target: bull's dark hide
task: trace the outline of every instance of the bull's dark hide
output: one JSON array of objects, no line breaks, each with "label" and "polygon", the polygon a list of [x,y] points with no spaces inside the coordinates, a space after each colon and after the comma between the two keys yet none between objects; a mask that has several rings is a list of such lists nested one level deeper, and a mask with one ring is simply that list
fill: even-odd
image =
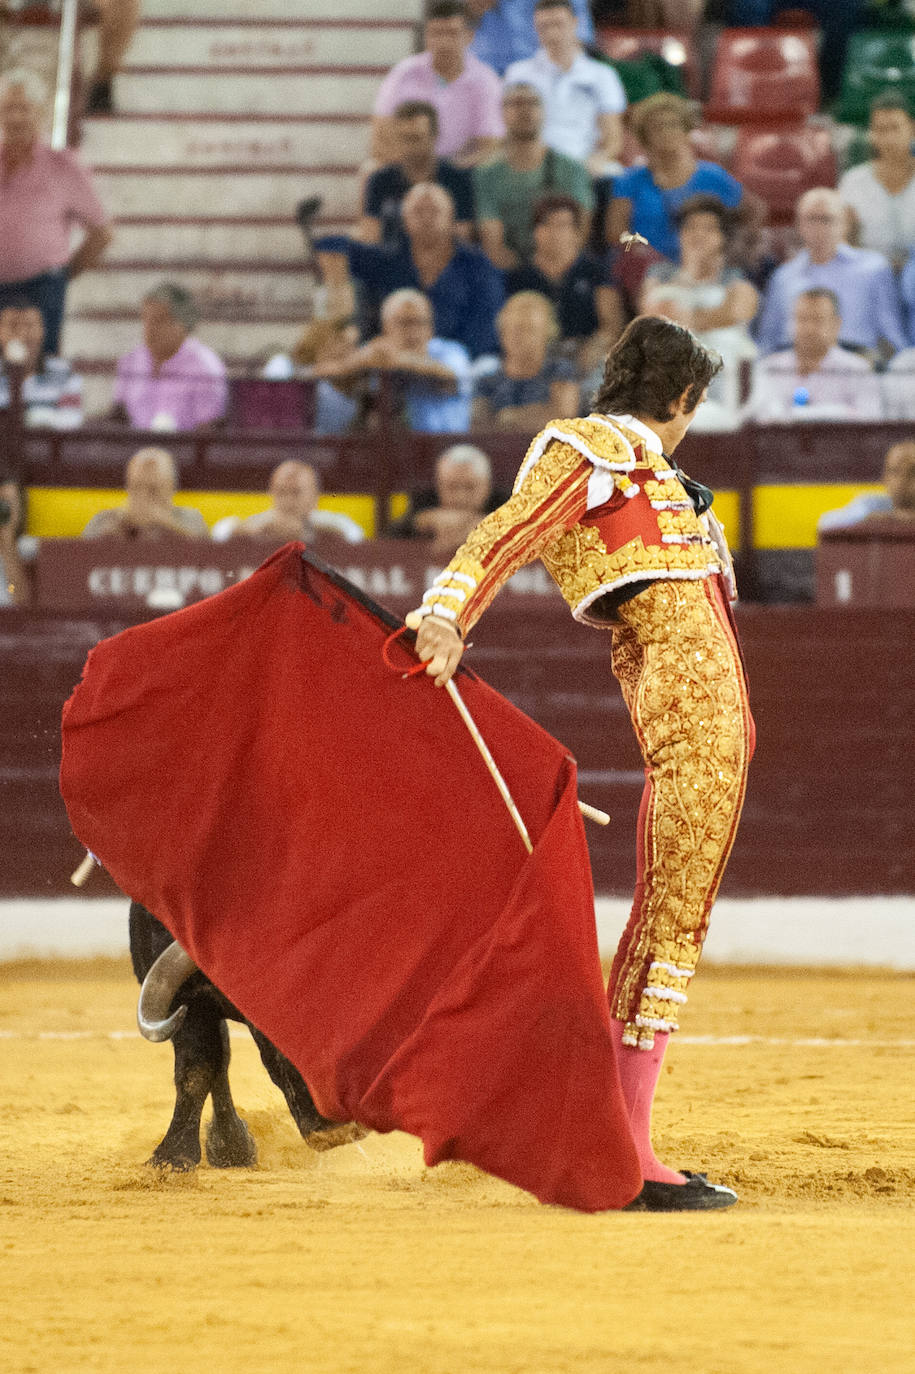
[{"label": "bull's dark hide", "polygon": [[[187,1005],[187,1015],[173,1037],[176,1097],[171,1125],[148,1161],[156,1166],[186,1171],[197,1166],[201,1158],[200,1132],[202,1112],[208,1095],[212,1099],[213,1115],[207,1127],[205,1146],[208,1163],[215,1167],[242,1167],[256,1164],[256,1142],[234,1107],[228,1077],[230,1050],[226,1020],[247,1023],[269,1077],[282,1092],[302,1137],[329,1125],[314,1106],[310,1092],[299,1072],[256,1027],[252,1026],[210,980],[198,971],[183,984],[172,1006]],[[173,937],[147,909],[133,901],[129,917],[130,950],[134,971],[140,983]]]}]

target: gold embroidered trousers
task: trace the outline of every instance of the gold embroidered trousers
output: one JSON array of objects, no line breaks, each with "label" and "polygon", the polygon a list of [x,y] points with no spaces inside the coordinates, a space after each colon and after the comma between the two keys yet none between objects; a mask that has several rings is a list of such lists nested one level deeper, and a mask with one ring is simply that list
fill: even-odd
[{"label": "gold embroidered trousers", "polygon": [[639,814],[636,893],[630,919],[616,953],[609,986],[611,1016],[624,1022],[624,1043],[650,1048],[656,1031],[673,1031],[699,958],[712,907],[737,830],[754,736],[741,657],[719,579],[655,582],[620,607],[613,635],[613,671],[620,683],[646,765],[646,785]]}]

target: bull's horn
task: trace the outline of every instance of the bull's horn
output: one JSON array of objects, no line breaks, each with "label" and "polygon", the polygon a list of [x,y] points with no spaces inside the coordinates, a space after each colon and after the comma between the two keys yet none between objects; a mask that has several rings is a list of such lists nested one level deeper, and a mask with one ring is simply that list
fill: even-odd
[{"label": "bull's horn", "polygon": [[187,1006],[180,1005],[172,1015],[167,1015],[180,985],[198,968],[178,942],[172,942],[159,956],[149,970],[142,984],[138,1002],[137,1019],[139,1029],[144,1038],[154,1042],[160,1042],[170,1039],[182,1024],[187,1011]]}]

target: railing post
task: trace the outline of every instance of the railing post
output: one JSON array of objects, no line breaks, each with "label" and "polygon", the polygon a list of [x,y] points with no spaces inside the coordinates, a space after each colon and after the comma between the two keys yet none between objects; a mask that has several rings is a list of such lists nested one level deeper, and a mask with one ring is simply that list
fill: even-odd
[{"label": "railing post", "polygon": [[78,0],[63,0],[59,34],[57,67],[54,100],[51,146],[56,150],[65,149],[68,145],[70,129],[70,113],[75,61],[78,20]]},{"label": "railing post", "polygon": [[[5,434],[6,464],[17,480],[24,484],[25,480],[24,467],[24,444],[23,440],[24,420],[24,410],[22,393],[26,372],[25,365],[7,356],[3,364],[9,387],[9,402],[5,417]],[[12,343],[8,348],[8,355],[12,350]]]}]

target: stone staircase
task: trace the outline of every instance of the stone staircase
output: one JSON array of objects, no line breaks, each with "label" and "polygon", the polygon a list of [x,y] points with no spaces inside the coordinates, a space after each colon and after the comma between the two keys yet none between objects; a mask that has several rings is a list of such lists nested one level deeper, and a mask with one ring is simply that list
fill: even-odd
[{"label": "stone staircase", "polygon": [[237,370],[259,364],[267,354],[294,342],[312,311],[314,283],[305,270],[302,237],[293,219],[295,204],[315,193],[325,201],[317,226],[328,231],[349,228],[358,215],[358,169],[368,154],[370,110],[380,81],[391,65],[414,49],[422,0],[384,0],[382,18],[372,0],[145,0],[142,23],[114,89],[118,115],[84,121],[81,154],[95,170],[98,188],[115,221],[116,237],[102,266],[72,283],[62,351],[85,376],[88,414],[108,409],[115,359],[139,340],[138,306],[146,290],[166,276],[194,290],[204,312],[199,335]]}]

